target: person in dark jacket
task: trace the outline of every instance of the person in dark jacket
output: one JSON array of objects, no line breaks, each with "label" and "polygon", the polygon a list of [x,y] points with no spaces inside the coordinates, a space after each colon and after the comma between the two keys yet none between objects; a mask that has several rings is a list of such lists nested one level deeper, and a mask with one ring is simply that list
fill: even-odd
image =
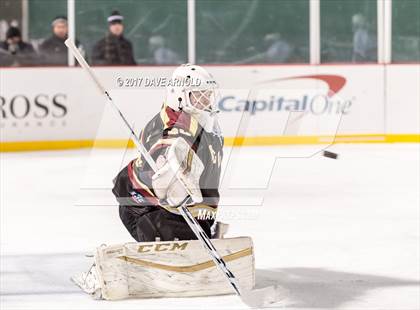
[{"label": "person in dark jacket", "polygon": [[108,34],[94,45],[92,53],[92,64],[95,65],[136,65],[133,53],[132,43],[123,36],[124,26],[122,22],[124,17],[117,11],[113,11],[107,20],[109,25],[109,30]]},{"label": "person in dark jacket", "polygon": [[28,65],[36,63],[36,54],[34,49],[32,45],[23,41],[19,28],[13,26],[8,29],[6,35],[6,39],[4,42],[0,42],[0,65],[7,66],[11,66]]},{"label": "person in dark jacket", "polygon": [[[44,64],[53,65],[68,65],[68,50],[64,43],[68,36],[68,27],[67,18],[64,16],[58,16],[53,20],[52,25],[52,36],[44,41],[40,46],[40,52],[43,59]],[[84,55],[83,49],[79,42],[76,39],[75,43],[82,55]]]}]

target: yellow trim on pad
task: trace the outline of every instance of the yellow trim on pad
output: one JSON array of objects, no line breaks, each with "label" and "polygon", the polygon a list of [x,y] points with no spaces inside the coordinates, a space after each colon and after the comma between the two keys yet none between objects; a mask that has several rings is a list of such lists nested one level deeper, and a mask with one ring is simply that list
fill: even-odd
[{"label": "yellow trim on pad", "polygon": [[[174,272],[195,272],[204,270],[215,266],[215,263],[211,260],[196,264],[187,266],[176,266],[163,264],[131,257],[125,256],[121,256],[117,258],[133,264],[135,264],[143,267],[159,269]],[[246,256],[252,255],[252,248],[247,248],[237,252],[223,256],[224,261],[227,262],[233,261]]]},{"label": "yellow trim on pad", "polygon": [[[225,137],[225,146],[259,146],[282,145],[326,144],[337,143],[420,143],[420,134],[388,134],[384,135],[378,134],[377,135],[371,134],[361,135],[339,135],[334,138],[331,136],[271,136],[249,137]],[[51,141],[28,141],[6,142],[0,142],[0,152],[28,151],[49,150],[57,150],[83,148],[95,147],[96,148],[119,148],[134,147],[133,142],[122,139],[99,139],[97,140],[73,140]]]}]

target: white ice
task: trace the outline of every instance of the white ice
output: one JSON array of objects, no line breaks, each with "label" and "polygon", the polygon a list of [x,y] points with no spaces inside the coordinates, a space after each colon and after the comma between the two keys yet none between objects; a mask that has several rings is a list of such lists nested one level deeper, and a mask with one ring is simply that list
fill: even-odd
[{"label": "white ice", "polygon": [[[272,307],[292,309],[420,309],[420,213],[419,144],[342,144],[330,148],[341,155],[337,161],[317,155],[305,159],[313,150],[306,147],[245,147],[230,160],[237,165],[226,176],[220,217],[231,224],[229,236],[250,235],[255,242],[257,286],[276,285],[284,291],[284,298]],[[1,153],[1,304],[0,309],[164,309],[168,308],[191,309],[235,309],[244,307],[234,295],[203,298],[186,298],[131,300],[113,302],[92,300],[69,281],[70,276],[87,268],[91,259],[85,256],[102,243],[111,244],[132,241],[128,233],[120,222],[116,205],[110,191],[111,181],[121,167],[135,154],[118,150],[73,150],[42,152]]]}]

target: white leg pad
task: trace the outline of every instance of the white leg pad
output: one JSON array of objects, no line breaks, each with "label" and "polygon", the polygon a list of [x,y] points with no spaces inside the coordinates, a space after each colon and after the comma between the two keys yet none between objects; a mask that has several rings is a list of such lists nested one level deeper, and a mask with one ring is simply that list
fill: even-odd
[{"label": "white leg pad", "polygon": [[[209,255],[198,240],[182,241],[132,243],[110,246],[102,246],[97,249],[95,256],[95,272],[89,281],[97,281],[85,286],[78,284],[84,291],[96,297],[100,296],[105,299],[110,300],[129,298],[210,296],[235,293],[222,272],[215,266]],[[251,290],[255,283],[255,268],[252,239],[248,237],[240,237],[224,239],[212,239],[213,244],[224,259],[228,267],[238,279],[241,288]]]}]

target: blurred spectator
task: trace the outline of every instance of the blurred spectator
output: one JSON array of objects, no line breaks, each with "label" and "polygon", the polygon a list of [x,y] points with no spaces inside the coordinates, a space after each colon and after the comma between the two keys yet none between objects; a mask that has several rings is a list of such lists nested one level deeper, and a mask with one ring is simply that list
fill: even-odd
[{"label": "blurred spectator", "polygon": [[[9,24],[6,20],[2,19],[0,21],[0,41],[2,41],[6,40],[6,33],[9,27]],[[13,22],[11,24],[10,22],[10,26],[16,26],[18,25]]]},{"label": "blurred spectator", "polygon": [[292,50],[291,46],[281,37],[280,33],[270,33],[264,36],[264,41],[268,46],[268,47],[265,53],[266,58],[266,62],[271,63],[282,63],[287,62],[291,54]]},{"label": "blurred spectator", "polygon": [[[289,43],[282,39],[280,33],[269,33],[264,36],[262,46],[265,50],[253,56],[240,60],[234,63],[284,63],[290,61],[290,57],[292,54],[293,49]],[[254,49],[252,47],[252,52]]]},{"label": "blurred spectator", "polygon": [[104,38],[97,42],[93,48],[92,55],[92,64],[97,65],[136,65],[133,54],[133,50],[131,42],[124,38],[123,33],[124,29],[123,20],[123,16],[117,11],[113,11],[108,18],[109,32]]},{"label": "blurred spectator", "polygon": [[150,37],[149,42],[149,48],[152,53],[153,53],[153,58],[154,64],[162,65],[175,64],[181,64],[178,54],[166,46],[166,40],[161,36],[157,35],[155,36]]},{"label": "blurred spectator", "polygon": [[368,26],[365,17],[361,14],[355,14],[352,18],[352,26],[354,34],[353,37],[353,54],[352,58],[353,62],[362,62],[371,61],[375,58],[373,54],[375,51],[374,44],[372,39],[368,31]]},{"label": "blurred spectator", "polygon": [[[52,36],[44,41],[39,48],[41,55],[45,64],[54,65],[68,65],[68,50],[64,43],[68,36],[68,27],[67,18],[64,16],[58,16],[53,20],[52,25]],[[85,55],[83,49],[79,42],[75,40],[76,45],[82,54]]]},{"label": "blurred spectator", "polygon": [[36,58],[36,54],[32,45],[23,41],[19,28],[12,26],[7,30],[6,35],[6,40],[0,43],[0,64],[4,66],[14,66],[34,64]]}]

